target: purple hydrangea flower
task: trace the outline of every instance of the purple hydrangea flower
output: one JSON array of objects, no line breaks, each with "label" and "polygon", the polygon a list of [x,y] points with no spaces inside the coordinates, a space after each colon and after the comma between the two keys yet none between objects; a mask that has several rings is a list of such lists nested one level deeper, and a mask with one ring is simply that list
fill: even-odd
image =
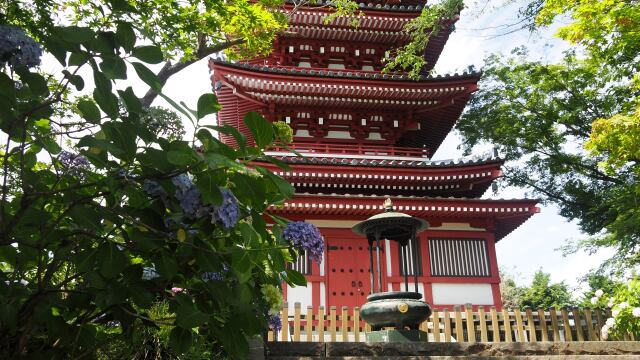
[{"label": "purple hydrangea flower", "polygon": [[26,34],[24,30],[15,26],[4,25],[0,27],[0,66],[4,66],[7,62],[12,66],[17,66],[34,67],[39,65],[42,54],[42,49],[39,44]]},{"label": "purple hydrangea flower", "polygon": [[302,221],[289,222],[283,232],[284,239],[288,241],[294,246],[301,248],[306,251],[310,259],[320,263],[322,259],[324,248],[324,241],[318,229],[315,225]]},{"label": "purple hydrangea flower", "polygon": [[269,326],[269,328],[276,332],[280,331],[282,327],[282,321],[280,315],[280,314],[271,315],[273,314],[269,314],[267,315]]},{"label": "purple hydrangea flower", "polygon": [[58,156],[58,161],[61,163],[65,170],[69,175],[81,178],[84,176],[84,171],[88,171],[90,167],[90,163],[87,158],[81,155],[68,152],[63,150]]},{"label": "purple hydrangea flower", "polygon": [[161,198],[167,196],[167,194],[160,184],[155,181],[147,179],[145,179],[143,185],[143,189],[145,193],[152,197],[157,198]]},{"label": "purple hydrangea flower", "polygon": [[234,227],[239,219],[240,214],[239,210],[238,201],[230,190],[226,188],[220,188],[223,197],[222,204],[218,206],[214,206],[212,214],[212,222],[221,221],[224,227],[228,230]]}]

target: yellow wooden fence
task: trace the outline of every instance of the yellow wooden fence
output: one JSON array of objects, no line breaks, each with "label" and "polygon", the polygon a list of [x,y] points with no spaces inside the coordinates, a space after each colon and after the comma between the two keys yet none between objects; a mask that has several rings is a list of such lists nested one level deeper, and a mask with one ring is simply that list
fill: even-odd
[{"label": "yellow wooden fence", "polygon": [[[528,342],[547,341],[560,342],[583,341],[600,341],[600,330],[610,314],[607,310],[592,309],[565,308],[557,310],[553,308],[546,310],[541,309],[533,310],[529,308],[497,311],[493,306],[488,309],[480,307],[475,311],[469,305],[460,307],[456,306],[451,310],[433,311],[431,317],[420,325],[420,329],[429,334],[429,342]],[[371,328],[360,319],[360,309],[344,307],[337,309],[334,305],[327,310],[321,306],[314,311],[311,307],[303,310],[299,303],[295,303],[293,314],[289,313],[289,307],[285,302],[281,314],[283,325],[282,330],[276,334],[270,330],[268,334],[268,341],[303,341],[358,342],[365,341],[364,333]],[[633,339],[630,335],[628,341]]]}]

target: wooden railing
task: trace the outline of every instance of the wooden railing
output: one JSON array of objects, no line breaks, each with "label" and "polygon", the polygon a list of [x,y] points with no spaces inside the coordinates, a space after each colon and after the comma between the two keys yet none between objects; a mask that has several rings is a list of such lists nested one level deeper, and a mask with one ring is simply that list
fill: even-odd
[{"label": "wooden railing", "polygon": [[[295,143],[288,146],[304,155],[310,155],[318,153],[323,154],[343,154],[362,155],[385,156],[408,157],[426,157],[430,154],[427,149],[406,147],[371,145],[349,144],[312,143]],[[271,151],[288,151],[284,148],[274,147]]]},{"label": "wooden railing", "polygon": [[[488,308],[480,307],[474,312],[470,305],[461,307],[454,307],[453,311],[446,310],[438,311],[434,310],[430,318],[419,326],[421,330],[427,332],[431,342],[528,342],[547,341],[560,342],[583,341],[600,341],[600,330],[610,315],[609,311],[598,309],[580,309],[576,308],[566,309],[533,310],[529,308],[497,311],[495,307]],[[365,342],[365,332],[371,329],[361,320],[360,309],[356,307],[351,309],[344,307],[339,310],[333,305],[326,313],[324,307],[320,307],[315,311],[309,306],[304,313],[299,303],[295,303],[293,314],[290,314],[286,303],[282,310],[283,329],[278,333],[269,330],[268,341],[350,342]],[[631,335],[624,340],[634,340]]]}]

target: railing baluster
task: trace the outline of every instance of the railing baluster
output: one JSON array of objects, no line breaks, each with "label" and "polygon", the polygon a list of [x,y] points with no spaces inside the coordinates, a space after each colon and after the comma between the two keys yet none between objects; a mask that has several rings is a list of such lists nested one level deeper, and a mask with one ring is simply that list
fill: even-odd
[{"label": "railing baluster", "polygon": [[446,307],[444,310],[444,320],[445,324],[444,331],[445,329],[444,337],[444,341],[448,343],[449,342],[451,342],[451,324],[449,311]]},{"label": "railing baluster", "polygon": [[289,341],[289,331],[288,310],[288,303],[284,302],[282,310],[281,320],[282,324],[281,341]]},{"label": "railing baluster", "polygon": [[541,336],[541,341],[545,342],[549,341],[547,324],[546,317],[544,309],[540,308],[538,310],[538,314],[540,326]]},{"label": "railing baluster", "polygon": [[499,323],[497,311],[495,306],[491,306],[490,311],[491,315],[492,329],[492,342],[501,342],[500,329],[500,325]]},{"label": "railing baluster", "polygon": [[512,336],[510,320],[510,315],[508,309],[504,308],[503,308],[502,312],[503,316],[503,321],[505,332],[505,342],[509,342],[508,343],[512,342]]},{"label": "railing baluster", "polygon": [[313,339],[312,340],[313,316],[313,309],[310,305],[309,307],[308,305],[307,310],[305,326],[305,330],[306,340],[307,342],[311,342]]},{"label": "railing baluster", "polygon": [[355,307],[353,311],[353,319],[354,338],[355,343],[360,341],[360,311],[359,307]]},{"label": "railing baluster", "polygon": [[488,342],[487,327],[486,320],[486,316],[484,308],[484,306],[479,306],[478,309],[478,314],[480,330],[481,338],[481,342]]},{"label": "railing baluster", "polygon": [[319,305],[317,318],[318,320],[317,330],[318,334],[318,341],[320,342],[324,342],[325,319],[324,312],[324,306],[320,306]]},{"label": "railing baluster", "polygon": [[341,337],[342,337],[341,341],[344,342],[348,342],[348,323],[349,325],[348,318],[348,307],[343,305],[342,309],[340,319],[341,317]]},{"label": "railing baluster", "polygon": [[569,341],[569,342],[573,341],[572,331],[570,326],[568,312],[566,308],[562,308],[561,311],[563,323],[564,333],[565,337],[565,341]]},{"label": "railing baluster", "polygon": [[434,342],[440,342],[440,323],[439,314],[437,310],[433,310],[432,314],[433,322],[433,326]]},{"label": "railing baluster", "polygon": [[300,341],[301,329],[301,323],[300,318],[301,314],[301,305],[299,302],[295,302],[294,305],[294,329],[293,340],[297,342]]},{"label": "railing baluster", "polygon": [[465,341],[464,337],[464,333],[462,317],[460,306],[454,306],[455,317],[456,337],[456,342],[463,342]]},{"label": "railing baluster", "polygon": [[575,306],[572,310],[572,311],[574,318],[574,323],[576,327],[576,332],[577,340],[580,341],[584,341],[584,335],[580,314],[578,310]]},{"label": "railing baluster", "polygon": [[536,329],[535,325],[535,321],[533,317],[532,311],[530,307],[526,307],[527,325],[529,334],[529,338],[528,341],[531,342],[537,342]]},{"label": "railing baluster", "polygon": [[330,311],[330,329],[329,327],[331,341],[336,343],[336,306],[331,306]]},{"label": "railing baluster", "polygon": [[471,304],[465,304],[466,322],[466,326],[467,332],[468,342],[473,343],[477,342],[476,341],[475,326],[474,316]]}]

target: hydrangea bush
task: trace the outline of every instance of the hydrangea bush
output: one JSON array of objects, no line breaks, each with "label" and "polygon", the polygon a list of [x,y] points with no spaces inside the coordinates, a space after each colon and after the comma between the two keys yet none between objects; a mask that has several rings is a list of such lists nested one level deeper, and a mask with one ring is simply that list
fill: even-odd
[{"label": "hydrangea bush", "polygon": [[[168,335],[169,346],[175,357],[187,355],[192,344],[216,344],[228,357],[243,358],[247,350],[246,338],[274,326],[275,312],[282,304],[280,284],[307,285],[303,275],[285,266],[296,250],[305,250],[319,262],[323,245],[317,229],[304,223],[290,223],[269,214],[269,210],[293,195],[293,187],[271,171],[252,163],[258,159],[280,163],[265,154],[265,149],[291,137],[282,124],[274,125],[253,112],[243,119],[253,138],[251,142],[233,127],[202,124],[203,118],[219,109],[214,93],[201,95],[194,110],[164,97],[196,128],[189,141],[159,135],[144,117],[149,116],[131,87],[116,91],[114,81],[137,77],[161,94],[163,86],[146,65],[164,62],[162,50],[146,41],[140,41],[134,25],[123,20],[116,26],[99,31],[79,26],[56,26],[41,32],[38,45],[22,28],[0,24],[0,131],[2,135],[0,203],[0,358],[95,358],[136,358],[135,335],[160,326]],[[64,69],[57,78],[37,68],[43,51],[53,55]],[[90,96],[74,96],[84,89],[86,75],[96,84]],[[217,139],[216,132],[234,137],[237,146],[231,148]],[[169,304],[160,319],[154,316],[156,304]]]},{"label": "hydrangea bush", "polygon": [[596,306],[605,306],[611,309],[611,316],[607,319],[605,324],[601,330],[601,340],[624,340],[627,336],[632,335],[638,340],[640,337],[640,278],[634,277],[625,284],[619,286],[615,293],[610,295],[606,294],[601,290],[597,290],[594,297],[591,299],[591,303]]}]

